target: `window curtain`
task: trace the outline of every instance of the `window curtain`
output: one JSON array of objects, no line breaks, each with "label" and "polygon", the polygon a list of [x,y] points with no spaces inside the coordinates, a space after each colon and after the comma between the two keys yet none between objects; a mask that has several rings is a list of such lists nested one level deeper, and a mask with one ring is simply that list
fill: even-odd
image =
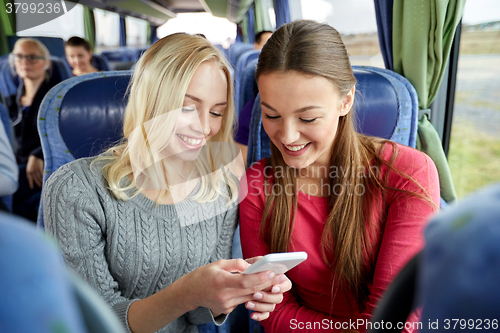
[{"label": "window curtain", "polygon": [[153,25],[150,23],[148,23],[147,28],[147,35],[149,38],[149,42],[151,45],[155,43],[158,40],[157,33],[158,26],[154,25]]},{"label": "window curtain", "polygon": [[255,32],[266,31],[273,31],[273,29],[270,18],[269,13],[269,9],[273,7],[273,3],[272,0],[255,0],[254,5],[255,3]]},{"label": "window curtain", "polygon": [[120,29],[120,46],[122,47],[126,46],[126,25],[125,18],[121,16],[120,17],[119,25]]},{"label": "window curtain", "polygon": [[289,0],[275,0],[273,1],[276,20],[276,29],[277,29],[282,25],[287,23],[290,22],[290,11]]},{"label": "window curtain", "polygon": [[[417,91],[419,98],[419,109],[428,109],[440,86],[450,53],[455,31],[463,15],[465,0],[433,0],[427,1],[413,0],[395,1],[393,8],[393,48],[394,70],[407,78],[413,85]],[[456,200],[456,195],[446,157],[438,134],[430,122],[428,116],[424,114],[419,120],[419,134],[417,142],[417,148],[426,153],[432,158],[438,168],[441,187],[441,196],[447,203]],[[421,33],[415,34],[416,30]]]},{"label": "window curtain", "polygon": [[93,51],[95,50],[96,30],[95,32],[95,18],[94,14],[93,9],[83,5],[84,30],[85,39],[89,42],[91,46]]},{"label": "window curtain", "polygon": [[[418,93],[420,109],[428,109],[440,86],[449,56],[456,28],[462,16],[465,0],[430,0],[426,1],[416,0],[395,1],[387,0],[374,0],[379,32],[379,38],[382,34],[383,40],[379,40],[382,51],[387,53],[384,59],[386,66],[390,66],[390,54],[393,58],[393,68],[387,67],[404,76],[412,83]],[[439,173],[441,192],[441,196],[447,203],[456,200],[456,195],[446,157],[438,134],[425,113],[419,120],[418,129],[417,148],[430,156],[436,165]],[[392,7],[392,27],[388,22],[391,18],[391,5]],[[392,44],[389,38],[392,34]]]},{"label": "window curtain", "polygon": [[386,69],[394,70],[393,62],[392,49],[393,39],[392,41],[393,11],[393,0],[375,0],[376,20],[378,28],[377,29],[380,47]]},{"label": "window curtain", "polygon": [[14,9],[14,1],[10,0],[0,0],[0,55],[8,54],[10,52],[8,43],[7,36],[16,36],[16,21],[15,12],[7,13],[7,3],[11,4]]}]

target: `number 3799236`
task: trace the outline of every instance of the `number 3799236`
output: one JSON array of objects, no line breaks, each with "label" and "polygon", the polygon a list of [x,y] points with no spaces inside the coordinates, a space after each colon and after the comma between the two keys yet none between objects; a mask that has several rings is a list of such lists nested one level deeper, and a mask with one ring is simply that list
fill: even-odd
[{"label": "number 3799236", "polygon": [[499,329],[498,319],[492,319],[494,320],[486,319],[475,319],[477,320],[471,319],[468,320],[464,319],[444,319],[444,329],[483,329]]},{"label": "number 3799236", "polygon": [[25,2],[17,2],[11,3],[9,2],[5,4],[6,6],[6,11],[8,14],[13,13],[25,13],[37,14],[35,13],[44,14],[54,14],[52,13],[58,14],[65,11],[65,9],[61,3],[56,3],[48,2],[46,3],[42,2],[32,3],[34,2],[29,3]]}]

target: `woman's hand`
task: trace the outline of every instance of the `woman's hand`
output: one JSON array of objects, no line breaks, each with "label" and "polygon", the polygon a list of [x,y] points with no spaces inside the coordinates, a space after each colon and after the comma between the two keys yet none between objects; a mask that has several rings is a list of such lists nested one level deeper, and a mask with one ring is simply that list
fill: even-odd
[{"label": "woman's hand", "polygon": [[[253,294],[253,300],[249,301],[245,304],[246,308],[254,311],[251,316],[252,320],[261,321],[267,319],[269,316],[270,312],[274,311],[276,304],[282,303],[283,297],[283,293],[288,291],[291,289],[292,283],[284,274],[280,274],[278,277],[279,284],[274,285],[260,292]],[[258,256],[252,258],[246,259],[247,263],[253,264],[263,256]]]},{"label": "woman's hand", "polygon": [[[263,310],[265,313],[273,310],[275,304],[282,300],[282,295],[262,292],[264,290],[269,289],[273,286],[281,286],[286,289],[286,283],[280,282],[280,275],[276,276],[273,272],[269,271],[246,275],[238,274],[248,268],[249,264],[242,259],[233,259],[231,260],[221,260],[198,268],[180,278],[178,282],[182,283],[186,295],[185,300],[187,308],[194,308],[201,306],[209,308],[215,317],[223,313],[228,314],[233,311],[237,305],[253,300],[255,294],[262,293],[262,299],[255,303],[257,311]],[[266,297],[264,300],[264,293]]]},{"label": "woman's hand", "polygon": [[27,162],[26,169],[26,174],[28,182],[30,189],[34,189],[34,184],[41,188],[42,187],[43,177],[44,163],[43,159],[41,159],[33,155],[30,155]]}]

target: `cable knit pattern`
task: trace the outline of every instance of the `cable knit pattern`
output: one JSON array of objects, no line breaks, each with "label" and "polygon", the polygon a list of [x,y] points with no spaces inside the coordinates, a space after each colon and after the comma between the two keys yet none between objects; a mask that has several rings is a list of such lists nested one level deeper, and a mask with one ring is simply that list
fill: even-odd
[{"label": "cable knit pattern", "polygon": [[[68,263],[93,287],[97,290],[110,305],[128,330],[127,312],[130,305],[134,300],[145,298],[164,288],[182,276],[198,267],[223,258],[230,258],[232,239],[237,220],[237,207],[233,206],[225,211],[221,209],[226,199],[220,197],[214,203],[200,205],[189,198],[175,205],[158,205],[141,194],[126,202],[118,200],[110,193],[100,170],[102,161],[90,170],[91,158],[84,158],[64,165],[50,177],[45,186],[43,202],[46,229],[56,237]],[[208,309],[200,307],[183,315],[158,332],[199,332],[196,325],[209,322],[221,325],[227,316],[218,317],[216,321]],[[199,190],[199,182],[190,197]]]}]

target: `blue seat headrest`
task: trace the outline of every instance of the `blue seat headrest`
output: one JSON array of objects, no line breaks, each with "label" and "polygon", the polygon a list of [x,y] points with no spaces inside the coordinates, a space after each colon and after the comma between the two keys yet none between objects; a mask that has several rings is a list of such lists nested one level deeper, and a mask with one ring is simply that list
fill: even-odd
[{"label": "blue seat headrest", "polygon": [[61,135],[70,153],[76,158],[94,156],[102,152],[121,139],[123,135],[123,116],[127,101],[125,95],[130,79],[130,75],[118,77],[104,77],[97,80],[85,81],[78,84],[78,89],[69,90],[64,97],[60,107],[59,126]]}]

